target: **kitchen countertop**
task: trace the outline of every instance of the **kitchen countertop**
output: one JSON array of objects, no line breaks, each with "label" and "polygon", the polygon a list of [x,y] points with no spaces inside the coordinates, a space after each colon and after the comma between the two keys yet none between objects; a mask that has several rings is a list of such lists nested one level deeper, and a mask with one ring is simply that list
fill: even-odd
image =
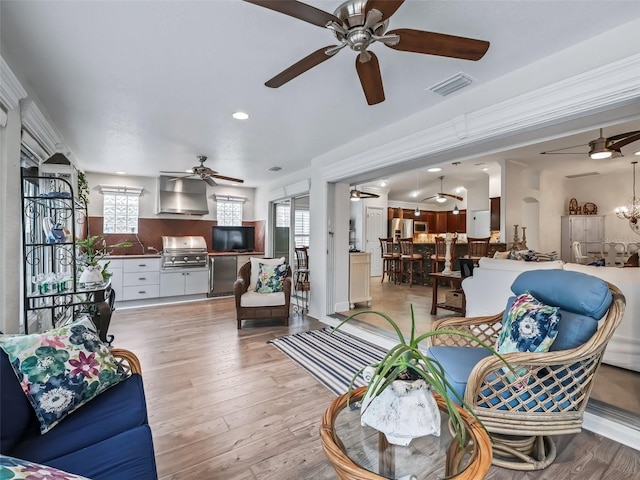
[{"label": "kitchen countertop", "polygon": [[108,259],[117,259],[138,258],[161,258],[161,254],[157,254],[153,253],[154,254],[135,254],[113,255],[107,255],[103,258]]},{"label": "kitchen countertop", "polygon": [[241,256],[250,255],[248,256],[255,255],[264,255],[264,252],[254,251],[250,252],[209,252],[208,255],[211,256]]}]

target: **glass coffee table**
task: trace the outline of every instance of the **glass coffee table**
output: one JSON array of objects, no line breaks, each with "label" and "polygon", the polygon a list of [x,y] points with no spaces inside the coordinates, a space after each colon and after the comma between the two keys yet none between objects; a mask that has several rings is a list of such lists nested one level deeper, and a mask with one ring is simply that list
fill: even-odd
[{"label": "glass coffee table", "polygon": [[467,441],[462,448],[449,431],[445,404],[441,397],[434,395],[441,411],[442,423],[440,437],[428,436],[414,439],[408,447],[390,445],[383,434],[368,426],[360,426],[360,409],[352,409],[351,405],[362,398],[365,387],[355,389],[350,398],[345,394],[334,400],[323,416],[320,433],[323,448],[341,480],[380,480],[387,479],[420,480],[452,479],[461,480],[472,480],[484,478],[491,465],[492,453],[491,441],[487,433],[478,422],[465,410],[459,409],[466,427]]}]

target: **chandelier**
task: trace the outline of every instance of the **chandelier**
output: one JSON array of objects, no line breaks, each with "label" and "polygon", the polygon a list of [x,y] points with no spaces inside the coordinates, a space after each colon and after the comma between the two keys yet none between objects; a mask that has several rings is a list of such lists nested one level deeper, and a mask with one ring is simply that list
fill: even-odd
[{"label": "chandelier", "polygon": [[633,197],[629,201],[629,205],[622,207],[618,207],[614,210],[618,218],[623,219],[629,220],[632,225],[637,224],[640,217],[640,199],[636,195],[635,187],[636,183],[635,178],[635,173],[637,161],[632,162],[633,168]]}]

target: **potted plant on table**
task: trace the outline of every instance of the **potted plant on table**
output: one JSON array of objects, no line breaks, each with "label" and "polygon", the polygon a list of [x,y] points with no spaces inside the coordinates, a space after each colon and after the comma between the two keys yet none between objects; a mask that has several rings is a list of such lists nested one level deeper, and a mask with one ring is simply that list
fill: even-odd
[{"label": "potted plant on table", "polygon": [[501,359],[509,370],[514,370],[497,351],[471,333],[458,330],[443,329],[430,331],[416,337],[413,307],[411,304],[411,328],[410,337],[407,342],[396,322],[387,315],[377,311],[364,311],[355,313],[344,320],[334,329],[337,330],[355,317],[366,314],[375,314],[380,316],[391,325],[398,337],[398,342],[380,361],[364,367],[354,374],[349,386],[349,392],[353,392],[355,381],[361,374],[368,383],[362,400],[361,413],[361,424],[368,425],[382,432],[391,444],[408,446],[412,439],[431,434],[439,436],[440,430],[440,412],[432,392],[436,392],[444,401],[453,432],[461,448],[466,441],[465,427],[457,404],[463,406],[482,424],[446,378],[444,369],[440,363],[426,355],[420,348],[420,343],[435,335],[458,335],[468,338]]},{"label": "potted plant on table", "polygon": [[111,245],[107,245],[104,235],[93,235],[81,240],[76,240],[76,245],[81,248],[77,256],[77,264],[81,271],[79,283],[89,285],[105,283],[113,275],[108,270],[109,261],[105,262],[101,267],[99,261],[109,254],[109,248],[126,248],[131,247],[134,243],[126,241]]}]

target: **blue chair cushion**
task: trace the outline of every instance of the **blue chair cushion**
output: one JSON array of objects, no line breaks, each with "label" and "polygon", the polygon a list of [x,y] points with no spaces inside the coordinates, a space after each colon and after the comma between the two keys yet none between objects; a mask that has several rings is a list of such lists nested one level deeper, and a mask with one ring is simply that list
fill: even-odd
[{"label": "blue chair cushion", "polygon": [[0,453],[8,455],[23,434],[30,422],[36,418],[32,407],[21,387],[16,375],[5,352],[0,349],[0,437]]},{"label": "blue chair cushion", "polygon": [[594,319],[598,320],[604,316],[612,302],[612,295],[606,282],[596,277],[582,273],[557,269],[559,270],[534,270],[521,273],[515,280],[510,290],[516,295],[529,291],[539,301],[548,305],[557,306],[564,310],[588,316]]},{"label": "blue chair cushion", "polygon": [[598,326],[597,320],[588,316],[575,313],[561,309],[559,311],[561,319],[558,325],[558,332],[555,339],[550,348],[550,351],[555,351],[571,349],[582,345],[590,339],[597,330]]},{"label": "blue chair cushion", "polygon": [[[509,407],[518,411],[540,412],[559,411],[558,403],[563,410],[570,406],[570,402],[564,393],[558,393],[559,387],[546,388],[540,385],[536,385],[531,388],[523,389],[504,388],[504,384],[498,382],[492,385],[500,393],[497,395],[487,388],[482,392],[485,397],[488,398],[488,402],[479,403],[478,406],[487,408],[494,407],[506,399]],[[506,405],[501,405],[496,408],[499,410],[507,410]]]},{"label": "blue chair cushion", "polygon": [[93,480],[158,480],[151,432],[148,425],[142,425],[77,451],[50,461],[45,464],[59,469],[87,477]]},{"label": "blue chair cushion", "polygon": [[37,419],[32,414],[32,421],[20,439],[8,453],[9,455],[39,463],[49,464],[50,460],[82,449],[87,446],[96,444],[127,430],[147,423],[146,405],[141,374],[134,374],[125,380],[110,388],[70,414],[47,433],[41,435]]},{"label": "blue chair cushion", "polygon": [[[482,359],[492,354],[487,349],[479,347],[463,347],[441,346],[434,346],[427,349],[426,356],[439,362],[443,367],[445,371],[445,378],[451,385],[461,398],[463,399],[469,375],[476,364]],[[450,394],[451,389],[447,388]],[[456,403],[459,403],[455,397]]]}]

